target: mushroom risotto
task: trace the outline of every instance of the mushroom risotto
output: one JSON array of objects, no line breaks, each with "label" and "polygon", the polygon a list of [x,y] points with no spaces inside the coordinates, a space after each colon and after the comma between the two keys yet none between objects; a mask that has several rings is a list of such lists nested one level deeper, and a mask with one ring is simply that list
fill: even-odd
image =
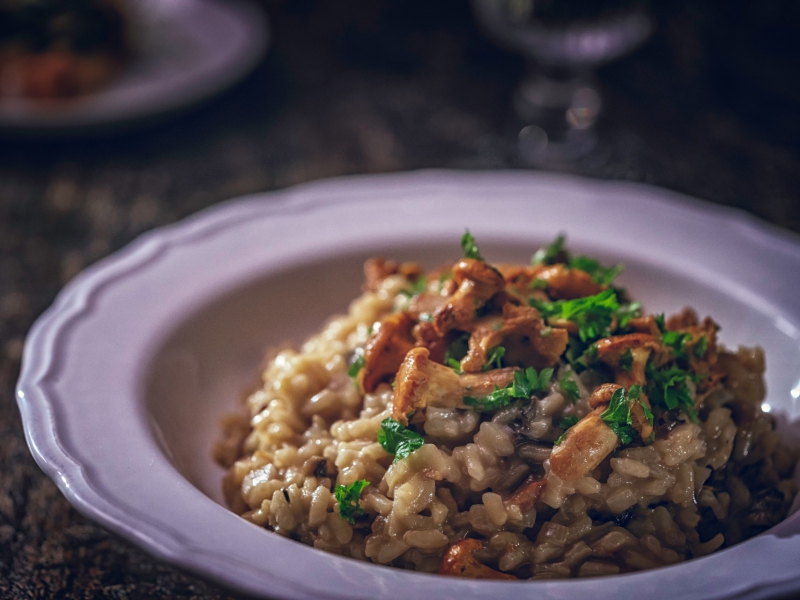
[{"label": "mushroom risotto", "polygon": [[427,274],[416,264],[373,259],[366,262],[364,293],[298,350],[285,349],[273,355],[263,370],[261,387],[246,399],[247,419],[229,418],[215,457],[229,468],[223,484],[229,506],[252,523],[319,549],[374,563],[448,575],[509,580],[598,576],[652,568],[702,556],[760,533],[785,517],[796,490],[792,478],[797,456],[780,442],[771,416],[762,412],[764,356],[758,347],[727,350],[717,343],[718,326],[710,317],[700,320],[690,308],[672,316],[647,314],[613,281],[621,269],[566,251],[563,235],[535,253],[529,265],[488,264],[468,231],[462,239],[463,259]]}]

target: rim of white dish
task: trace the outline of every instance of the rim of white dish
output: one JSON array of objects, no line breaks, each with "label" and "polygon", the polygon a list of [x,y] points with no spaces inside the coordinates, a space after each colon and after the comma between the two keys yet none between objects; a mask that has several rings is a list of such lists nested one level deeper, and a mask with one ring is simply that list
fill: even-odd
[{"label": "rim of white dish", "polygon": [[[492,582],[446,578],[374,565],[328,554],[253,527],[208,498],[184,479],[161,452],[147,424],[135,389],[118,409],[133,417],[129,428],[118,435],[141,449],[141,457],[108,457],[119,468],[128,468],[156,491],[166,485],[174,496],[159,510],[135,504],[131,483],[110,486],[102,465],[85,453],[99,450],[63,427],[65,415],[80,409],[80,389],[64,389],[59,376],[82,358],[64,355],[63,345],[110,308],[104,297],[131,284],[132,278],[147,278],[193,253],[231,248],[248,227],[267,226],[286,236],[285,255],[236,257],[236,262],[211,264],[203,275],[202,297],[183,301],[182,311],[207,304],[224,292],[280,269],[309,260],[309,250],[367,248],[381,242],[432,240],[444,231],[463,231],[463,223],[430,223],[417,219],[419,213],[441,216],[457,207],[462,215],[482,209],[487,216],[479,226],[499,239],[502,208],[522,217],[555,205],[582,207],[600,221],[646,212],[658,232],[675,225],[697,229],[713,224],[716,253],[696,272],[718,276],[722,284],[747,295],[748,273],[734,280],[721,264],[729,247],[756,260],[768,256],[773,267],[800,273],[800,244],[798,238],[737,210],[711,205],[665,190],[633,183],[590,180],[568,176],[523,172],[423,171],[388,175],[356,176],[310,183],[276,192],[250,195],[213,206],[175,224],[146,233],[121,250],[82,272],[60,292],[52,306],[35,322],[26,341],[17,397],[29,446],[37,463],[80,512],[162,559],[236,589],[253,594],[285,598],[496,598],[512,593],[528,598],[632,598],[669,590],[683,598],[757,598],[800,590],[800,576],[793,567],[800,562],[800,515],[795,513],[770,531],[719,553],[664,568],[598,579],[519,582]],[[356,240],[341,237],[353,233],[333,227],[318,231],[313,242],[288,226],[313,221],[332,223],[357,211],[382,216],[401,206],[401,214],[392,220],[393,234],[387,225]],[[146,353],[159,345],[165,333],[145,318],[136,321],[138,340],[131,353]],[[800,322],[800,310],[789,293],[769,298],[768,309],[790,327]],[[269,551],[269,560],[225,547],[226,536],[241,536],[246,545],[256,534],[259,548]],[[105,375],[106,379],[123,376],[137,382],[143,362],[121,358],[125,372]],[[654,239],[648,228],[607,244],[610,249]],[[521,223],[509,223],[507,233],[521,240],[524,233]],[[98,416],[103,426],[115,427],[116,414]],[[203,524],[197,527],[186,526],[187,509]],[[735,568],[743,561],[761,560],[761,568]],[[656,254],[644,252],[645,260],[660,261]],[[152,305],[141,316],[166,308]],[[160,304],[178,303],[177,293]],[[679,250],[690,257],[693,248]]]},{"label": "rim of white dish", "polygon": [[[215,52],[193,62],[185,69],[178,71],[174,68],[165,76],[157,70],[146,70],[147,76],[131,75],[133,84],[127,80],[130,72],[136,70],[137,63],[124,67],[120,74],[106,86],[84,96],[47,106],[16,98],[0,99],[0,128],[10,132],[50,132],[92,129],[102,126],[135,122],[165,114],[196,104],[225,90],[247,75],[259,62],[267,49],[270,39],[269,22],[264,12],[250,0],[182,0],[162,5],[161,18],[167,21],[185,20],[177,34],[203,36],[202,27],[223,27],[229,38],[222,44],[218,44]],[[148,27],[148,20],[135,19],[134,26]],[[135,8],[146,11],[148,5],[159,5],[156,0]]]}]

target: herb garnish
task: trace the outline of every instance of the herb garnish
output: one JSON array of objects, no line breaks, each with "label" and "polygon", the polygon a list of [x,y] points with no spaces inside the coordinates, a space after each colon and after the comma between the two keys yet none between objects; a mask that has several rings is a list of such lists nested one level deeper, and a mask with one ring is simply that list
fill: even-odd
[{"label": "herb garnish", "polygon": [[665,317],[664,313],[654,315],[654,320],[659,330],[662,334],[666,332]]},{"label": "herb garnish", "polygon": [[610,335],[609,330],[619,306],[615,290],[607,289],[595,295],[566,301],[543,302],[533,298],[529,298],[529,304],[538,310],[546,317],[550,319],[561,319],[571,321],[578,326],[580,339],[584,342],[592,341]]},{"label": "herb garnish", "polygon": [[356,379],[361,369],[364,367],[365,361],[363,348],[357,348],[354,352],[354,358],[348,370],[348,374],[351,378]]},{"label": "herb garnish", "polygon": [[571,259],[568,263],[569,267],[581,270],[589,274],[594,282],[600,285],[610,285],[615,277],[623,271],[624,267],[620,264],[610,267],[604,267],[596,260],[587,256],[578,256]]},{"label": "herb garnish", "polygon": [[563,418],[558,422],[557,427],[562,428],[566,431],[562,434],[559,438],[555,440],[554,445],[560,445],[567,435],[568,430],[576,424],[580,419],[576,416],[569,416]]},{"label": "herb garnish", "polygon": [[565,396],[574,404],[580,397],[580,391],[575,381],[572,376],[571,372],[566,371],[559,380],[559,387],[561,392]]},{"label": "herb garnish", "polygon": [[538,372],[532,367],[528,367],[525,371],[518,371],[514,373],[514,380],[504,388],[495,387],[494,391],[484,397],[479,398],[468,396],[464,398],[464,404],[474,407],[484,412],[491,412],[508,405],[515,399],[528,399],[534,394],[546,392],[553,373],[553,368],[546,368]]},{"label": "herb garnish", "polygon": [[412,281],[410,287],[400,290],[400,293],[409,298],[416,296],[426,291],[428,287],[428,281],[425,276],[421,276],[416,279]]},{"label": "herb garnish", "polygon": [[492,348],[488,356],[485,364],[483,365],[482,370],[485,371],[489,370],[493,368],[502,368],[502,361],[506,351],[505,347],[501,346],[497,346]]},{"label": "herb garnish", "polygon": [[467,229],[461,239],[461,246],[465,258],[483,261],[485,260],[481,254],[473,236],[468,229]]},{"label": "herb garnish", "polygon": [[665,345],[671,348],[676,359],[688,360],[688,355],[686,349],[686,345],[691,339],[691,334],[682,332],[672,331],[665,331],[662,335],[662,340]]},{"label": "herb garnish", "polygon": [[467,354],[469,349],[468,342],[471,334],[465,332],[460,335],[448,345],[445,351],[444,362],[446,364],[461,374],[460,362]]},{"label": "herb garnish", "polygon": [[564,234],[559,234],[555,240],[550,244],[547,247],[541,248],[531,257],[531,265],[549,264],[553,264],[560,255],[564,253],[564,244],[566,238]]},{"label": "herb garnish", "polygon": [[695,344],[693,352],[696,357],[701,359],[705,357],[708,347],[708,340],[705,335],[701,335]]},{"label": "herb garnish", "polygon": [[632,319],[640,316],[641,312],[641,302],[633,302],[626,304],[620,305],[617,315],[619,322],[619,327],[626,327],[630,321]]},{"label": "herb garnish", "polygon": [[424,444],[424,440],[422,436],[393,419],[388,418],[381,421],[381,428],[377,433],[377,440],[386,452],[394,456],[394,462],[404,459],[412,452],[420,447]]},{"label": "herb garnish", "polygon": [[675,366],[668,369],[657,370],[648,365],[648,391],[653,403],[662,406],[667,410],[672,410],[679,407],[684,409],[691,420],[696,421],[698,417],[693,398],[687,385],[687,378],[696,381],[699,377]]},{"label": "herb garnish", "polygon": [[654,418],[652,413],[641,397],[642,391],[640,386],[632,385],[627,392],[622,388],[617,389],[614,393],[607,409],[599,416],[618,437],[623,445],[630,443],[636,437],[636,432],[632,426],[633,422],[631,414],[631,409],[634,403],[639,403],[643,409],[644,414],[652,426]]},{"label": "herb garnish", "polygon": [[360,496],[363,490],[369,485],[369,481],[365,480],[359,480],[348,485],[337,485],[335,489],[335,497],[339,504],[339,516],[351,524],[355,524],[355,518],[364,514],[364,510],[359,503]]},{"label": "herb garnish", "polygon": [[463,374],[459,361],[453,358],[447,358],[446,361],[447,365],[455,371],[459,375]]}]

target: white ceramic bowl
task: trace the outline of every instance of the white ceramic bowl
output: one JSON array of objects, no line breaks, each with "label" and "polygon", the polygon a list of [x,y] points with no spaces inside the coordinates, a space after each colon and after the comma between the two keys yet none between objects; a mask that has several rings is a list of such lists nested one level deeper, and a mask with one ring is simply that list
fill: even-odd
[{"label": "white ceramic bowl", "polygon": [[518,598],[757,598],[800,589],[800,519],[796,513],[770,531],[712,556],[661,569],[599,579],[547,582],[493,582],[447,578],[393,569],[326,554],[251,525],[221,505],[220,470],[209,456],[218,434],[217,419],[237,405],[243,389],[254,381],[264,349],[289,340],[299,342],[359,293],[362,260],[374,254],[418,260],[431,267],[459,255],[458,239],[468,225],[489,260],[527,260],[533,250],[560,231],[568,231],[570,247],[628,266],[620,281],[652,311],[674,311],[689,303],[720,321],[725,344],[762,344],[768,357],[768,402],[788,436],[796,434],[800,391],[800,247],[796,239],[740,213],[695,202],[665,191],[642,186],[519,172],[425,172],[332,180],[223,203],[172,226],[151,232],[75,278],[33,327],[26,344],[17,395],[29,444],[38,463],[80,511],[159,557],[245,592],[283,598],[413,599]]}]

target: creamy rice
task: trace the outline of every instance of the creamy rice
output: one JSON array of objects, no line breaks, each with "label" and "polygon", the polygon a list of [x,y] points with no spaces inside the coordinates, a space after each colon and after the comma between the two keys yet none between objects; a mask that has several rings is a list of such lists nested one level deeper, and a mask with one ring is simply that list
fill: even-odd
[{"label": "creamy rice", "polygon": [[[639,316],[625,322],[625,292],[608,286],[605,271],[593,272],[558,248],[536,266],[498,265],[505,287],[473,302],[471,319],[446,320],[469,286],[481,288],[480,269],[493,269],[473,257],[425,277],[415,265],[368,262],[366,292],[298,349],[283,349],[268,361],[262,375],[263,386],[246,398],[247,419],[226,422],[226,441],[217,448],[217,459],[230,467],[223,485],[230,508],[252,523],[322,550],[375,563],[423,571],[476,577],[537,579],[600,576],[651,568],[702,556],[755,535],[783,519],[796,491],[791,479],[797,455],[781,444],[771,416],[762,412],[764,356],[758,347],[728,351],[716,345],[716,323],[697,320],[689,310],[666,321]],[[551,366],[552,378],[530,395],[491,403],[493,386],[475,398],[465,392],[452,398],[430,383],[446,366],[449,378],[500,379],[531,365],[514,356],[513,343],[529,344],[532,330],[543,345],[568,334],[570,346],[546,366],[547,350],[530,352],[541,373]],[[586,298],[611,289],[619,302],[608,330],[582,342],[577,324],[552,313],[554,299]],[[423,437],[406,457],[396,461],[378,440],[387,419]],[[620,436],[608,416],[608,399],[598,405],[599,385],[618,382],[625,392],[633,425],[622,422]],[[680,407],[670,409],[652,383],[665,373],[678,374],[671,391],[685,391]],[[489,365],[475,362],[492,330],[506,353]],[[335,493],[364,480],[354,514],[345,514]],[[442,358],[442,347],[453,350],[461,337],[476,348],[465,356]],[[645,403],[654,411],[652,427],[636,420]],[[354,379],[348,373],[353,363],[366,349],[365,365]],[[524,337],[510,323],[524,312],[528,320]],[[613,345],[635,342],[640,345],[609,354],[603,340]],[[585,450],[585,442],[611,443],[606,450]],[[408,321],[393,340],[388,334],[402,317]],[[423,392],[407,382],[425,372]],[[648,370],[639,374],[634,363],[642,358]],[[577,360],[572,347],[581,348],[583,360]],[[377,349],[382,334],[390,345]]]}]

